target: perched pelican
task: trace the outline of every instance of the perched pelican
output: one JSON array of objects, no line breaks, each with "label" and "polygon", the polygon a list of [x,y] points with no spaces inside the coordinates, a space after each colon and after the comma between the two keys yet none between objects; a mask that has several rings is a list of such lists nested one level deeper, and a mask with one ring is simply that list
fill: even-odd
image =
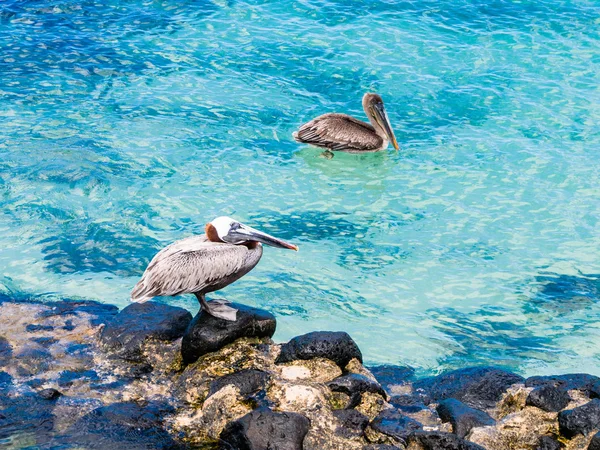
[{"label": "perched pelican", "polygon": [[206,225],[205,234],[186,238],[172,243],[156,254],[147,267],[141,279],[132,290],[131,301],[144,302],[156,296],[174,296],[187,293],[194,293],[201,304],[201,309],[213,316],[235,322],[237,309],[227,306],[228,301],[223,299],[206,302],[205,294],[219,290],[239,279],[255,267],[261,258],[263,251],[261,243],[274,247],[297,250],[297,246],[256,230],[228,217],[219,217]]},{"label": "perched pelican", "polygon": [[324,148],[330,151],[342,151],[350,153],[374,152],[386,149],[390,141],[397,151],[398,145],[390,124],[382,99],[378,94],[366,93],[363,97],[362,102],[363,108],[371,124],[356,119],[346,114],[332,113],[324,114],[301,126],[298,131],[292,134],[296,141]]}]

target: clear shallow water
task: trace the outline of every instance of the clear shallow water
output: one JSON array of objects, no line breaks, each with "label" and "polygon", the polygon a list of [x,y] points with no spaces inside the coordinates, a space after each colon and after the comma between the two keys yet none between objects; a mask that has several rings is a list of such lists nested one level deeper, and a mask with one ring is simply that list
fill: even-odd
[{"label": "clear shallow water", "polygon": [[[84,297],[126,306],[130,290],[155,252],[173,240],[201,232],[206,221],[224,213],[300,245],[300,253],[267,249],[257,269],[221,293],[229,299],[269,309],[278,316],[278,341],[315,329],[346,330],[355,338],[369,363],[409,364],[426,373],[480,363],[502,364],[525,374],[582,371],[600,374],[600,156],[600,9],[595,2],[488,2],[478,1],[358,2],[38,1],[4,0],[0,5],[0,257],[3,290],[14,296]],[[327,111],[349,112],[364,119],[359,100],[366,90],[382,94],[402,150],[362,156],[338,154],[331,161],[319,157],[319,150],[294,144],[290,134],[299,124]],[[197,311],[194,297],[164,300]]]}]

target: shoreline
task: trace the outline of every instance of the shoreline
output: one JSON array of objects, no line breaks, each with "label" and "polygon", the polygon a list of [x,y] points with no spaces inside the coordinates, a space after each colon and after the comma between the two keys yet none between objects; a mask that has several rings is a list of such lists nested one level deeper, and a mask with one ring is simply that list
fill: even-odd
[{"label": "shoreline", "polygon": [[194,318],[184,309],[154,302],[133,304],[119,311],[116,306],[92,301],[57,301],[48,302],[0,300],[0,394],[0,437],[12,448],[191,448],[270,448],[315,450],[342,449],[388,450],[393,449],[594,449],[600,447],[600,377],[584,374],[524,378],[496,367],[472,367],[418,379],[411,368],[396,366],[363,366],[361,350],[346,332],[314,331],[277,345],[271,339],[276,327],[275,317],[263,310],[240,305],[237,322],[226,322],[201,314]]}]

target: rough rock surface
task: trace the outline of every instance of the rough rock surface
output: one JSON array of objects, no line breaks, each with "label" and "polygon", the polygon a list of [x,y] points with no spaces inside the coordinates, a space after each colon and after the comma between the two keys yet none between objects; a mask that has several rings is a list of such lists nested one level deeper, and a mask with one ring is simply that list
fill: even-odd
[{"label": "rough rock surface", "polygon": [[[146,333],[144,339],[134,340],[134,359],[115,358],[115,347],[105,345],[105,326],[118,323],[124,312],[116,314],[116,308],[90,302],[55,302],[50,304],[0,301],[0,365],[0,437],[16,448],[198,448],[214,450],[232,440],[234,448],[301,448],[305,450],[479,449],[498,450],[554,450],[558,444],[565,450],[597,449],[599,438],[593,436],[600,427],[598,420],[600,399],[593,400],[597,393],[595,377],[580,375],[528,378],[529,388],[519,376],[494,368],[465,369],[417,381],[412,371],[402,368],[373,368],[393,397],[388,397],[374,375],[361,364],[357,345],[344,333],[321,332],[295,338],[292,345],[272,343],[269,333],[260,337],[252,331],[236,340],[238,330],[218,344],[223,346],[185,365],[181,351],[181,328],[179,320],[171,320],[160,334]],[[554,388],[568,393],[569,403],[560,411],[547,411],[546,402],[532,400],[538,392],[554,392]]]},{"label": "rough rock surface", "polygon": [[259,408],[239,419],[228,424],[220,435],[221,447],[225,449],[238,450],[302,450],[304,440],[311,422],[301,414],[289,412],[275,412],[267,408]]},{"label": "rough rock surface", "polygon": [[214,317],[201,311],[193,319],[183,337],[181,352],[184,364],[190,364],[196,361],[205,354],[216,351],[242,337],[270,338],[274,334],[276,326],[275,317],[269,312],[239,304],[233,303],[230,305],[238,310],[236,321],[228,321]]},{"label": "rough rock surface", "polygon": [[342,370],[351,360],[355,358],[362,362],[362,355],[359,348],[351,337],[346,332],[334,332],[320,331],[318,332],[313,332],[300,336],[294,338],[282,346],[280,355],[277,360],[278,363],[283,363],[295,360],[306,360],[318,357],[326,358],[335,362]]},{"label": "rough rock surface", "polygon": [[142,347],[146,340],[172,341],[181,337],[192,319],[191,314],[184,309],[150,301],[145,303],[133,303],[125,308],[108,323],[102,331],[100,339],[105,348],[117,354],[120,358],[131,361],[139,362],[143,361]]},{"label": "rough rock surface", "polygon": [[495,421],[485,412],[472,408],[453,398],[449,398],[441,401],[437,407],[437,411],[442,421],[451,423],[453,428],[453,433],[463,438],[470,432],[472,428],[477,427],[494,425]]},{"label": "rough rock surface", "polygon": [[589,402],[573,409],[563,411],[558,414],[558,421],[561,434],[569,438],[571,438],[578,434],[587,434],[593,430],[596,430],[600,428],[600,399],[594,399]]},{"label": "rough rock surface", "polygon": [[592,438],[589,445],[588,450],[600,450],[600,432],[597,432]]},{"label": "rough rock surface", "polygon": [[570,400],[570,396],[565,388],[561,386],[549,385],[542,385],[533,389],[529,394],[526,401],[526,405],[537,407],[549,412],[556,412],[565,408],[568,404]]},{"label": "rough rock surface", "polygon": [[427,396],[431,401],[438,401],[448,398],[454,398],[474,408],[480,409],[491,408],[499,401],[503,394],[513,384],[522,382],[523,378],[518,375],[494,367],[476,367],[474,368],[460,369],[438,376],[417,381],[413,384],[413,388]]}]

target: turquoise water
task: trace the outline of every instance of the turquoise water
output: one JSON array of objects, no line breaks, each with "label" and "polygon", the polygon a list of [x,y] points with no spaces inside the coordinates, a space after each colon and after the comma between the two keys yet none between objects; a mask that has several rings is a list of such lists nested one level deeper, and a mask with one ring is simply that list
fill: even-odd
[{"label": "turquoise water", "polygon": [[[0,284],[9,295],[97,299],[126,306],[129,293],[155,251],[174,240],[202,231],[206,221],[226,214],[301,246],[298,253],[268,248],[258,268],[222,292],[224,297],[272,311],[278,317],[277,341],[318,329],[349,331],[370,363],[408,364],[426,373],[481,363],[500,364],[525,374],[582,371],[600,374],[600,5],[592,1],[454,1],[376,2],[322,1],[318,2],[2,0],[0,8]],[[340,154],[329,160],[319,157],[320,150],[293,143],[291,132],[303,122],[328,111],[348,112],[364,119],[360,101],[365,90],[382,94],[402,150],[361,156]],[[197,301],[192,296],[163,300],[197,312]]]}]

